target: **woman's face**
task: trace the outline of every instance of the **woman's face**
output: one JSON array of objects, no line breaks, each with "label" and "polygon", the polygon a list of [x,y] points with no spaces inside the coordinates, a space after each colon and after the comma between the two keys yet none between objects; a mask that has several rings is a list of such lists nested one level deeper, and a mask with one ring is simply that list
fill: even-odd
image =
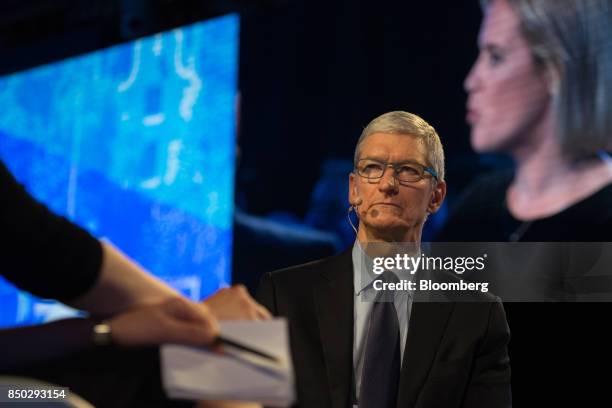
[{"label": "woman's face", "polygon": [[545,116],[550,106],[550,99],[547,82],[542,70],[538,69],[533,62],[529,47],[520,32],[519,19],[506,0],[496,0],[488,7],[479,36],[479,55],[466,80],[464,86],[468,94],[467,109],[467,120],[471,127],[471,145],[476,152],[502,152],[511,153],[529,144],[529,138]]}]

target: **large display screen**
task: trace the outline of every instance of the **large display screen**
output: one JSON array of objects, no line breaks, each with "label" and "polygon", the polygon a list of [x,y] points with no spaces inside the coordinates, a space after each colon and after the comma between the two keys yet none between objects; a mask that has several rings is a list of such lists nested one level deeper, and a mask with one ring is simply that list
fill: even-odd
[{"label": "large display screen", "polygon": [[[0,78],[0,158],[32,195],[56,212],[79,224],[96,236],[109,240],[137,262],[191,298],[199,300],[230,281],[235,147],[235,104],[237,85],[239,19],[237,15],[227,15],[89,54]],[[6,281],[0,280],[0,326],[40,323],[75,312],[51,300],[39,299],[17,290]]]}]

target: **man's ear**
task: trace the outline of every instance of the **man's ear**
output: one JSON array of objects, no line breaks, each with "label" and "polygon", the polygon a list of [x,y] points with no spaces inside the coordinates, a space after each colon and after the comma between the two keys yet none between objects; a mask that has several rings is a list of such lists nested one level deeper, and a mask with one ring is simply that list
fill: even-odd
[{"label": "man's ear", "polygon": [[358,190],[357,184],[357,180],[355,175],[352,171],[349,175],[349,192],[348,196],[349,204],[352,206],[357,206],[361,204],[362,203],[362,199],[360,197]]},{"label": "man's ear", "polygon": [[432,192],[431,199],[426,210],[430,213],[434,213],[438,211],[442,204],[446,195],[447,187],[445,181],[437,181]]}]

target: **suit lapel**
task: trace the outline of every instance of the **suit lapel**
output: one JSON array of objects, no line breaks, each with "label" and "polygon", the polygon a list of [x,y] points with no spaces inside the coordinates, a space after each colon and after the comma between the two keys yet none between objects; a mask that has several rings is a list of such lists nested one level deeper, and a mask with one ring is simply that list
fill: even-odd
[{"label": "suit lapel", "polygon": [[440,302],[434,303],[418,300],[413,303],[400,378],[400,384],[398,394],[398,407],[414,406],[432,365],[439,344],[454,306],[452,302]]},{"label": "suit lapel", "polygon": [[319,275],[314,291],[314,299],[319,327],[332,404],[333,408],[343,408],[349,406],[351,387],[354,315],[353,306],[354,299],[352,253],[350,249],[335,257],[331,258],[326,268]]}]

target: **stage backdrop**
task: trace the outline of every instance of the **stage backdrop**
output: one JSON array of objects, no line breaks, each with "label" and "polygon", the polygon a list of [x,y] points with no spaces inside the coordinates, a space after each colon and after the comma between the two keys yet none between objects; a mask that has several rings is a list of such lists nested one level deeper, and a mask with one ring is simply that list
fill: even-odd
[{"label": "stage backdrop", "polygon": [[[237,81],[239,20],[237,15],[228,15],[36,69],[0,78],[0,157],[31,194],[54,211],[81,225],[96,236],[108,239],[139,263],[193,299],[199,299],[230,282],[235,146],[235,104]],[[75,313],[63,305],[19,292],[4,280],[0,280],[0,326],[37,323]]]}]

